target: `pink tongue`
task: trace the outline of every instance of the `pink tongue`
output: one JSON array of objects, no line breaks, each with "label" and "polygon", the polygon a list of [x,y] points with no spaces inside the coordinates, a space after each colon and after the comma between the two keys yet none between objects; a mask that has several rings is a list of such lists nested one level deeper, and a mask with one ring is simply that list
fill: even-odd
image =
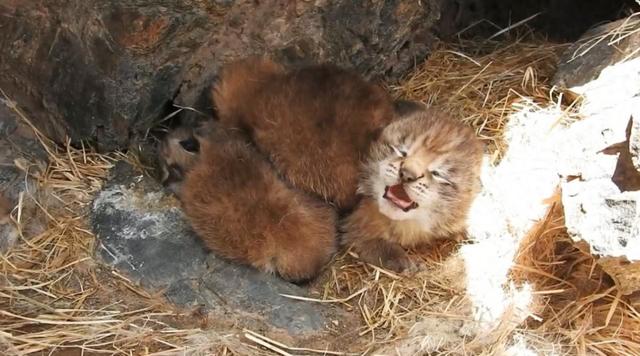
[{"label": "pink tongue", "polygon": [[406,192],[401,184],[397,184],[389,187],[387,191],[387,198],[393,201],[397,205],[404,209],[411,207],[413,202]]}]

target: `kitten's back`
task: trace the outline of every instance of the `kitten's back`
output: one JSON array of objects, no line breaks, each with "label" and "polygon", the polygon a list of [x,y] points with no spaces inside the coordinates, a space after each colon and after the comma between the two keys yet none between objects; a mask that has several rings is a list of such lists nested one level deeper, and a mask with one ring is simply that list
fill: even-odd
[{"label": "kitten's back", "polygon": [[[248,133],[259,150],[268,156],[279,173],[285,177],[293,186],[321,197],[332,202],[340,208],[348,209],[357,202],[356,193],[361,158],[368,150],[370,143],[393,118],[393,104],[391,99],[381,87],[367,82],[355,73],[330,65],[315,65],[286,72],[273,70],[263,70],[257,81],[250,77],[239,83],[235,81],[245,71],[232,66],[223,71],[221,78],[213,93],[216,106],[224,109],[219,112],[220,121],[226,125],[240,127]],[[229,111],[230,105],[224,101],[233,103],[242,102],[242,109]],[[248,93],[253,95],[238,98],[239,93]],[[237,89],[244,84],[246,89]],[[262,65],[268,69],[273,66]]]},{"label": "kitten's back", "polygon": [[215,128],[201,143],[200,158],[186,176],[180,197],[186,215],[194,230],[208,248],[218,255],[231,260],[254,267],[265,272],[273,272],[290,281],[299,282],[314,278],[329,260],[336,249],[334,213],[329,207],[289,187],[279,179],[267,161],[249,145],[246,140],[234,133],[222,128]]}]

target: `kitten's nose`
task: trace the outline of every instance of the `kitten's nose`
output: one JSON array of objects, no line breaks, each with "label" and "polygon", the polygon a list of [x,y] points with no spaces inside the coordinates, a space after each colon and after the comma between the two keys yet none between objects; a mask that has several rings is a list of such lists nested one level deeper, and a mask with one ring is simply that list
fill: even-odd
[{"label": "kitten's nose", "polygon": [[400,172],[400,177],[403,182],[412,182],[418,179],[418,174],[405,167],[401,167]]},{"label": "kitten's nose", "polygon": [[169,172],[165,173],[166,177],[163,181],[163,184],[168,185],[168,184],[182,181],[184,178],[184,173],[183,168],[176,164],[170,164],[168,167],[168,171]]}]

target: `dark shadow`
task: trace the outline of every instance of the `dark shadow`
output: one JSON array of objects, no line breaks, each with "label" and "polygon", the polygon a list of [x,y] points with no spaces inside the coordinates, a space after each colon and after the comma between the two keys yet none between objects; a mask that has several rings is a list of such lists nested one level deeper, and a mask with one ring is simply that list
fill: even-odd
[{"label": "dark shadow", "polygon": [[619,155],[612,179],[612,180],[622,192],[629,191],[635,191],[640,190],[640,173],[635,167],[633,163],[629,145],[633,118],[631,117],[626,129],[626,134],[627,140],[610,146],[601,151],[602,153],[610,155],[618,154]]}]

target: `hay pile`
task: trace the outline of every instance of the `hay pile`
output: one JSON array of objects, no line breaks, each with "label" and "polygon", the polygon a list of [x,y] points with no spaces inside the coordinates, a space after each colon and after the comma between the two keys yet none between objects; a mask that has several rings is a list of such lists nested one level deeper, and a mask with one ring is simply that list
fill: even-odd
[{"label": "hay pile", "polygon": [[[332,354],[373,351],[383,354],[406,354],[412,344],[435,353],[492,355],[497,354],[527,355],[534,351],[545,353],[640,355],[640,298],[620,296],[613,281],[600,270],[591,256],[573,245],[564,228],[560,201],[550,202],[550,212],[529,237],[520,252],[511,276],[515,281],[531,281],[542,303],[525,325],[506,325],[498,329],[490,344],[464,332],[464,325],[470,321],[469,300],[465,295],[459,267],[445,262],[457,247],[454,243],[444,242],[427,251],[413,251],[412,255],[423,262],[425,269],[412,276],[398,275],[360,262],[348,251],[337,257],[322,279],[314,285],[315,300],[336,305],[361,315],[362,327],[344,338],[359,340]],[[181,315],[156,296],[150,295],[123,277],[96,264],[92,256],[94,239],[85,222],[86,207],[116,160],[133,158],[117,154],[105,156],[82,149],[55,146],[34,129],[49,155],[50,165],[42,172],[28,169],[24,172],[54,199],[43,201],[40,197],[25,195],[12,215],[20,232],[28,219],[20,213],[27,204],[37,205],[49,227],[37,236],[21,236],[22,241],[6,255],[0,255],[0,351],[6,354],[48,353],[78,347],[84,352],[122,355],[139,354],[212,354],[263,355],[318,354],[314,350],[294,349],[247,330],[199,330],[192,315]],[[523,97],[532,98],[537,105],[564,105],[568,111],[574,103],[548,86],[562,47],[539,40],[516,39],[508,42],[486,41],[480,44],[467,41],[441,45],[400,85],[391,88],[398,97],[424,101],[443,108],[477,129],[478,134],[489,143],[496,162],[504,151],[503,131],[509,115],[516,110]],[[15,105],[14,110],[28,123]]]},{"label": "hay pile", "polygon": [[549,82],[555,71],[559,54],[566,46],[553,44],[540,40],[529,40],[518,39],[508,43],[493,41],[478,42],[463,40],[456,44],[441,44],[400,86],[391,87],[397,96],[413,100],[418,100],[439,107],[476,129],[480,138],[484,139],[497,157],[506,149],[503,139],[505,124],[510,114],[516,110],[513,105],[523,97],[529,98],[540,104],[548,103],[555,100],[549,86]]},{"label": "hay pile", "polygon": [[575,246],[564,227],[564,219],[562,205],[558,193],[547,216],[524,242],[513,272],[514,279],[533,281],[539,294],[544,297],[544,306],[538,314],[539,320],[531,320],[525,325],[530,336],[554,341],[560,345],[564,345],[567,352],[580,355],[590,354],[605,355],[640,355],[640,295],[623,297],[619,292],[613,280],[598,266],[594,257],[590,255],[588,246]]},{"label": "hay pile", "polygon": [[[398,276],[371,266],[364,266],[347,253],[331,268],[332,279],[325,284],[325,297],[331,299],[350,298],[348,307],[358,311],[366,325],[358,334],[369,338],[368,349],[391,354],[415,349],[448,354],[565,354],[640,355],[640,298],[633,296],[623,299],[612,280],[597,265],[589,253],[575,247],[564,228],[561,203],[557,200],[549,203],[552,209],[521,246],[512,275],[514,282],[531,282],[538,304],[534,314],[525,325],[503,325],[495,331],[489,344],[463,332],[471,316],[469,302],[464,294],[464,281],[457,280],[459,266],[445,259],[454,247],[446,243],[425,254],[417,252],[413,255],[424,262],[427,270],[410,277]],[[443,44],[400,85],[392,88],[399,97],[422,101],[443,108],[474,128],[488,144],[496,163],[506,148],[503,138],[505,124],[510,114],[525,108],[555,106],[560,107],[565,119],[574,119],[573,110],[580,100],[569,92],[559,92],[548,84],[555,71],[559,54],[567,47],[542,41],[517,39],[508,43],[487,41],[481,44],[465,41],[454,44]],[[441,330],[419,334],[416,329]]]},{"label": "hay pile", "polygon": [[[5,101],[23,121],[31,127],[48,154],[49,164],[44,171],[27,161],[17,164],[25,171],[25,180],[33,180],[39,191],[25,191],[13,212],[12,219],[19,233],[20,242],[6,254],[0,254],[0,355],[23,355],[42,352],[46,354],[66,354],[65,349],[81,350],[82,354],[149,354],[153,352],[179,353],[197,333],[200,338],[205,337],[210,341],[199,346],[208,351],[227,349],[227,345],[238,350],[252,350],[235,339],[212,332],[202,336],[196,328],[179,329],[168,325],[167,320],[178,326],[179,315],[160,299],[135,286],[123,276],[100,267],[92,258],[95,239],[88,229],[85,217],[87,205],[117,159],[130,159],[120,154],[102,155],[83,149],[57,146],[42,135],[21,112],[18,107],[5,96]],[[33,219],[43,219],[46,225],[45,231],[34,236],[24,235]],[[38,212],[37,216],[27,216],[23,212],[33,205]]]}]

